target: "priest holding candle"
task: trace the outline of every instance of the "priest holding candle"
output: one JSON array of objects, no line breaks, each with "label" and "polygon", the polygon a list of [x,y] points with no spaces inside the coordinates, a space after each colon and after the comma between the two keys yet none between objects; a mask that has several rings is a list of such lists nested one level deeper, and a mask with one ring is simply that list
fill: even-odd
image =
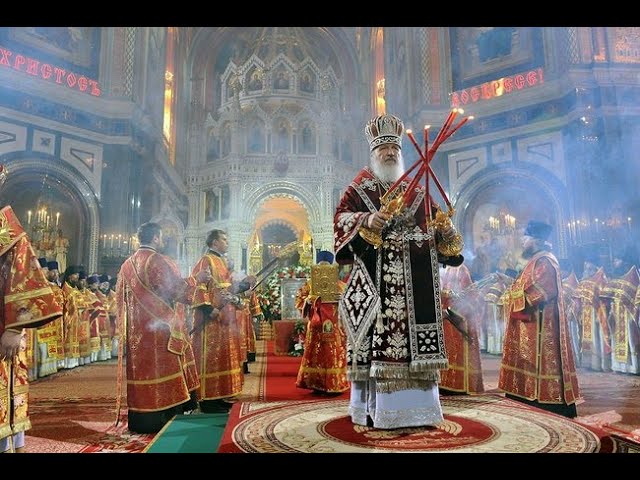
[{"label": "priest holding candle", "polygon": [[[368,121],[364,131],[370,147],[370,165],[362,169],[348,187],[337,208],[334,219],[334,235],[336,259],[339,264],[353,264],[349,280],[339,305],[339,312],[348,340],[348,377],[351,382],[349,413],[354,424],[384,429],[435,425],[443,421],[438,386],[441,369],[446,369],[448,364],[443,331],[443,320],[439,290],[439,263],[457,265],[462,263],[462,243],[453,223],[432,221],[440,213],[446,215],[430,197],[426,198],[420,175],[425,175],[427,165],[421,157],[417,178],[407,176],[417,165],[405,172],[401,149],[404,124],[397,116],[385,114]],[[427,206],[431,206],[432,218],[427,218]]]}]

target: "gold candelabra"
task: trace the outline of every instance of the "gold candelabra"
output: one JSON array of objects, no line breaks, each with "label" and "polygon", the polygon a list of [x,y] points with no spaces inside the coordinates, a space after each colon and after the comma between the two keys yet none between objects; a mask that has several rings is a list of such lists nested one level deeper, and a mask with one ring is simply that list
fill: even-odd
[{"label": "gold candelabra", "polygon": [[494,235],[510,235],[515,233],[517,226],[516,217],[506,212],[502,211],[494,216],[489,216],[488,220],[485,226],[485,230]]},{"label": "gold candelabra", "polygon": [[118,233],[103,234],[101,238],[102,254],[103,257],[127,257],[137,249],[138,245],[137,237],[128,233],[116,232]]},{"label": "gold candelabra", "polygon": [[54,256],[56,234],[60,227],[61,216],[60,212],[54,212],[46,203],[38,203],[37,207],[34,211],[30,210],[27,211],[27,226],[26,230],[34,247],[39,254],[48,258]]}]

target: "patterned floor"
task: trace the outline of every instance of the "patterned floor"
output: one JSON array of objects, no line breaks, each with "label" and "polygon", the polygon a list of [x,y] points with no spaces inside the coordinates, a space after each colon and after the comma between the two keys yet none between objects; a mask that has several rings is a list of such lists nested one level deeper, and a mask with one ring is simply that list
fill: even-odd
[{"label": "patterned floor", "polygon": [[[135,452],[142,451],[150,439],[130,434],[122,426],[114,428],[116,362],[111,360],[57,373],[32,383],[30,387],[30,408],[33,428],[27,432],[27,450],[31,452],[49,452],[110,451]],[[595,372],[580,370],[578,374],[583,400],[578,406],[579,421],[587,427],[613,427],[640,439],[640,376]],[[264,342],[257,342],[260,348],[256,361],[250,367],[252,373],[246,376],[243,392],[239,399],[245,410],[242,421],[249,421],[249,410],[264,409],[265,369],[266,365]],[[497,375],[499,367],[499,357],[482,355],[485,387],[490,393],[497,385]],[[454,406],[445,401],[445,412],[465,420],[461,423],[453,417],[451,431],[458,429],[457,425],[471,425],[468,417],[447,411]],[[332,419],[322,431],[331,432],[335,425],[340,426],[336,411],[329,408],[324,413]],[[284,407],[278,407],[269,417],[274,425],[279,424]],[[575,448],[589,448],[588,434],[575,434],[581,439]],[[372,432],[355,432],[354,435],[372,436]],[[307,415],[314,412],[305,412],[301,405],[300,415]],[[546,448],[553,448],[548,441]],[[273,408],[279,404],[268,404]],[[468,445],[462,448],[476,448]],[[244,427],[249,428],[248,422]]]},{"label": "patterned floor", "polygon": [[441,397],[446,420],[437,427],[421,427],[392,430],[380,430],[352,424],[346,414],[349,400],[287,403],[253,402],[235,407],[229,422],[237,422],[220,446],[220,452],[269,453],[399,453],[403,452],[426,453],[583,453],[610,452],[614,449],[613,444],[601,430],[576,423],[560,416],[545,413],[495,395]]}]

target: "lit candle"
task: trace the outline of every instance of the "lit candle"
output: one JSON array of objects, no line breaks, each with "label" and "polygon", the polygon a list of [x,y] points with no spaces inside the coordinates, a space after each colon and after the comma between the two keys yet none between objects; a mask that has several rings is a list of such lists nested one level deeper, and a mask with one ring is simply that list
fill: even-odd
[{"label": "lit candle", "polygon": [[429,146],[429,131],[430,125],[425,125],[424,128],[424,143],[425,147],[423,151],[428,152]]},{"label": "lit candle", "polygon": [[46,220],[45,225],[47,229],[49,226],[50,217],[47,213],[46,218]]},{"label": "lit candle", "polygon": [[56,229],[59,225],[60,212],[57,212],[56,215]]},{"label": "lit candle", "polygon": [[[429,173],[427,170],[425,178],[425,204],[427,216],[427,219],[431,219],[432,215],[431,201],[430,196],[430,188]],[[430,125],[425,125],[424,130],[424,149],[425,155],[428,155],[429,147],[429,131]]]},{"label": "lit candle", "polygon": [[106,248],[106,244],[107,236],[105,233],[103,236],[103,248]]},{"label": "lit candle", "polygon": [[113,248],[113,244],[114,236],[115,235],[111,234],[110,239],[110,248]]},{"label": "lit candle", "polygon": [[455,108],[450,111],[434,141],[432,148],[437,148],[444,136],[454,119],[458,112],[458,108]]},{"label": "lit candle", "polygon": [[31,224],[32,212],[30,209],[28,212],[28,225],[30,225]]},{"label": "lit candle", "polygon": [[439,143],[443,142],[451,136],[469,120],[473,120],[474,116],[467,116],[460,121],[458,125],[457,125],[448,133],[444,137]]},{"label": "lit candle", "polygon": [[411,130],[407,130],[407,135],[416,149],[421,158],[423,165],[420,166],[418,172],[408,185],[407,191],[413,190],[417,185],[421,179],[423,175],[427,172],[427,168],[429,160],[428,157],[425,160],[425,154],[423,154]]},{"label": "lit candle", "polygon": [[577,236],[579,242],[582,243],[582,231],[581,224],[580,220],[576,220],[576,224]]},{"label": "lit candle", "polygon": [[627,217],[627,223],[629,231],[630,233],[631,231],[631,219],[632,221],[631,217]]},{"label": "lit candle", "polygon": [[571,226],[570,222],[567,222],[567,226],[569,235],[569,243],[572,244],[573,242],[573,238],[571,230]]},{"label": "lit candle", "polygon": [[118,249],[122,248],[121,247],[121,242],[122,236],[120,233],[118,236]]}]

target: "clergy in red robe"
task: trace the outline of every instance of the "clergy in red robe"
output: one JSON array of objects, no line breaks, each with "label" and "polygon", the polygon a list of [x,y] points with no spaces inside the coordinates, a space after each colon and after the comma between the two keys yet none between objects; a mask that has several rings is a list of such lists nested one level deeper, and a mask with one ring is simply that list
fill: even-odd
[{"label": "clergy in red robe", "polygon": [[478,326],[480,319],[479,312],[483,313],[482,302],[479,292],[473,289],[470,270],[463,264],[457,267],[446,267],[441,275],[443,309],[451,308],[455,312],[460,323],[456,325],[453,320],[444,322],[444,332],[449,364],[448,369],[441,372],[440,390],[442,394],[453,393],[459,393],[476,394],[484,392],[480,353]]},{"label": "clergy in red robe", "polygon": [[123,358],[123,350],[126,344],[126,380],[129,430],[140,433],[156,433],[175,415],[196,406],[190,395],[200,385],[185,319],[184,306],[192,303],[198,284],[208,281],[211,276],[205,273],[183,280],[175,263],[170,257],[160,253],[164,245],[161,227],[156,223],[149,222],[140,226],[137,234],[141,246],[123,264],[118,275],[116,295],[118,321],[117,330],[125,338],[120,340],[119,359],[120,365]]},{"label": "clergy in red robe", "polygon": [[[0,288],[3,300],[0,316],[0,453],[7,451],[24,451],[25,431],[31,428],[28,405],[29,388],[25,333],[26,329],[33,330],[62,316],[62,309],[38,262],[37,257],[18,219],[10,206],[0,209]],[[0,165],[0,181],[4,182],[5,170]]]},{"label": "clergy in red robe", "polygon": [[244,379],[243,368],[242,341],[244,337],[240,320],[236,312],[244,307],[242,299],[234,290],[234,284],[226,256],[228,245],[226,232],[214,228],[207,236],[206,242],[208,249],[192,269],[192,274],[196,275],[200,272],[210,272],[212,278],[207,287],[197,290],[194,301],[193,344],[197,367],[201,381],[197,394],[201,411],[205,413],[224,412],[230,410],[232,398],[241,393]]},{"label": "clergy in red robe", "polygon": [[547,241],[553,228],[544,222],[530,221],[524,233],[522,256],[529,261],[509,290],[509,314],[505,331],[503,355],[499,376],[499,388],[505,392],[507,397],[571,418],[578,416],[575,403],[579,396],[578,384],[568,324],[566,320],[560,268],[556,258],[549,250],[550,245]]},{"label": "clergy in red robe", "polygon": [[338,279],[338,265],[333,263],[334,255],[327,251],[320,251],[317,258],[318,264],[312,267],[311,280],[300,289],[296,298],[296,306],[307,320],[303,355],[296,381],[296,387],[310,389],[315,392],[332,394],[344,392],[349,389],[350,385],[347,379],[347,371],[346,336],[338,318],[338,299],[343,290],[345,284]]}]

